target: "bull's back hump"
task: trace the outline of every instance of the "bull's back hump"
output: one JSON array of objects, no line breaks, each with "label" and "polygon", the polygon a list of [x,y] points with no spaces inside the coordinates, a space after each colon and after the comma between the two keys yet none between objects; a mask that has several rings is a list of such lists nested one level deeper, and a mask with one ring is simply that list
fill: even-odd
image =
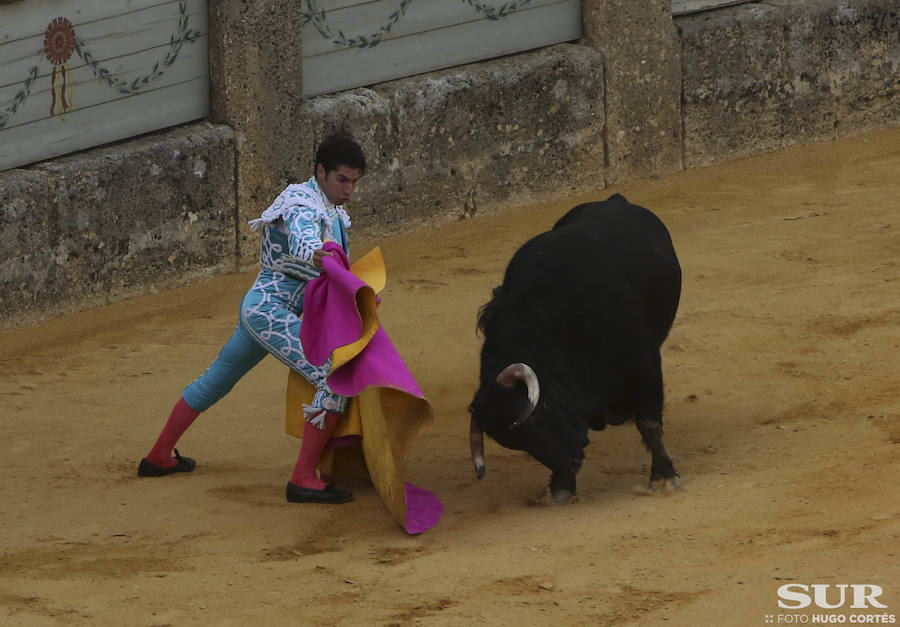
[{"label": "bull's back hump", "polygon": [[590,293],[613,299],[624,297],[626,293],[653,291],[652,299],[664,301],[667,309],[671,300],[676,308],[680,291],[681,271],[668,230],[659,218],[651,211],[630,203],[622,195],[615,195],[606,201],[579,205],[562,217],[554,228],[532,238],[517,251],[509,265],[503,287],[511,294],[521,291],[523,297],[530,294],[556,298]]}]

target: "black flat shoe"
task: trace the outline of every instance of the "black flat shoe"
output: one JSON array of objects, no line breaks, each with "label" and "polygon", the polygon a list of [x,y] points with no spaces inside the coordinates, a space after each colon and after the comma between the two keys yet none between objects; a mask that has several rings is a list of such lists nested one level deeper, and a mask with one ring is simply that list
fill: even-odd
[{"label": "black flat shoe", "polygon": [[194,470],[196,463],[194,459],[187,457],[182,457],[179,453],[177,449],[174,449],[174,453],[177,463],[173,466],[166,468],[157,466],[144,458],[141,461],[138,468],[138,477],[154,477],[163,476],[176,473],[190,472]]},{"label": "black flat shoe", "polygon": [[313,503],[336,504],[350,502],[353,498],[352,492],[338,487],[334,484],[327,484],[325,488],[321,490],[300,487],[288,482],[286,489],[286,497],[288,502],[297,503]]}]

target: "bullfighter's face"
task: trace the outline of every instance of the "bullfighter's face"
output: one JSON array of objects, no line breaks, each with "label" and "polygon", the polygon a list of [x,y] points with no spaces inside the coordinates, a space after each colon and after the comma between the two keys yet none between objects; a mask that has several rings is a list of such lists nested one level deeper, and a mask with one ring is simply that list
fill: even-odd
[{"label": "bullfighter's face", "polygon": [[358,181],[362,175],[361,170],[344,165],[340,165],[336,169],[326,172],[322,165],[318,163],[316,171],[316,180],[323,192],[331,203],[335,205],[342,205],[348,202],[356,187]]}]

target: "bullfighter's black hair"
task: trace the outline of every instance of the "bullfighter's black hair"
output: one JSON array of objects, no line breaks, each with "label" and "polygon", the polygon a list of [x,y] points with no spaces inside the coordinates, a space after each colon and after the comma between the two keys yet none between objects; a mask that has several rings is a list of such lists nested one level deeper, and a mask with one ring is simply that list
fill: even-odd
[{"label": "bullfighter's black hair", "polygon": [[366,161],[361,147],[349,133],[342,131],[338,131],[325,138],[318,147],[315,161],[315,165],[322,165],[326,173],[334,170],[343,165],[360,171],[364,175],[366,167]]}]

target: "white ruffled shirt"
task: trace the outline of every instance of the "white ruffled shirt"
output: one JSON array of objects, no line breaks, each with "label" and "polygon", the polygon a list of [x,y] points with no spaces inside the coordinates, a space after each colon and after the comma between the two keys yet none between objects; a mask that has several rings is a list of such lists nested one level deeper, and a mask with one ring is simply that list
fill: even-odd
[{"label": "white ruffled shirt", "polygon": [[289,185],[258,218],[250,221],[251,231],[256,231],[261,225],[270,224],[283,229],[289,236],[290,253],[307,261],[311,261],[314,251],[322,247],[324,242],[338,239],[339,231],[335,229],[335,220],[340,220],[346,230],[351,227],[351,220],[342,206],[332,204],[321,189],[314,176],[304,183]]}]

